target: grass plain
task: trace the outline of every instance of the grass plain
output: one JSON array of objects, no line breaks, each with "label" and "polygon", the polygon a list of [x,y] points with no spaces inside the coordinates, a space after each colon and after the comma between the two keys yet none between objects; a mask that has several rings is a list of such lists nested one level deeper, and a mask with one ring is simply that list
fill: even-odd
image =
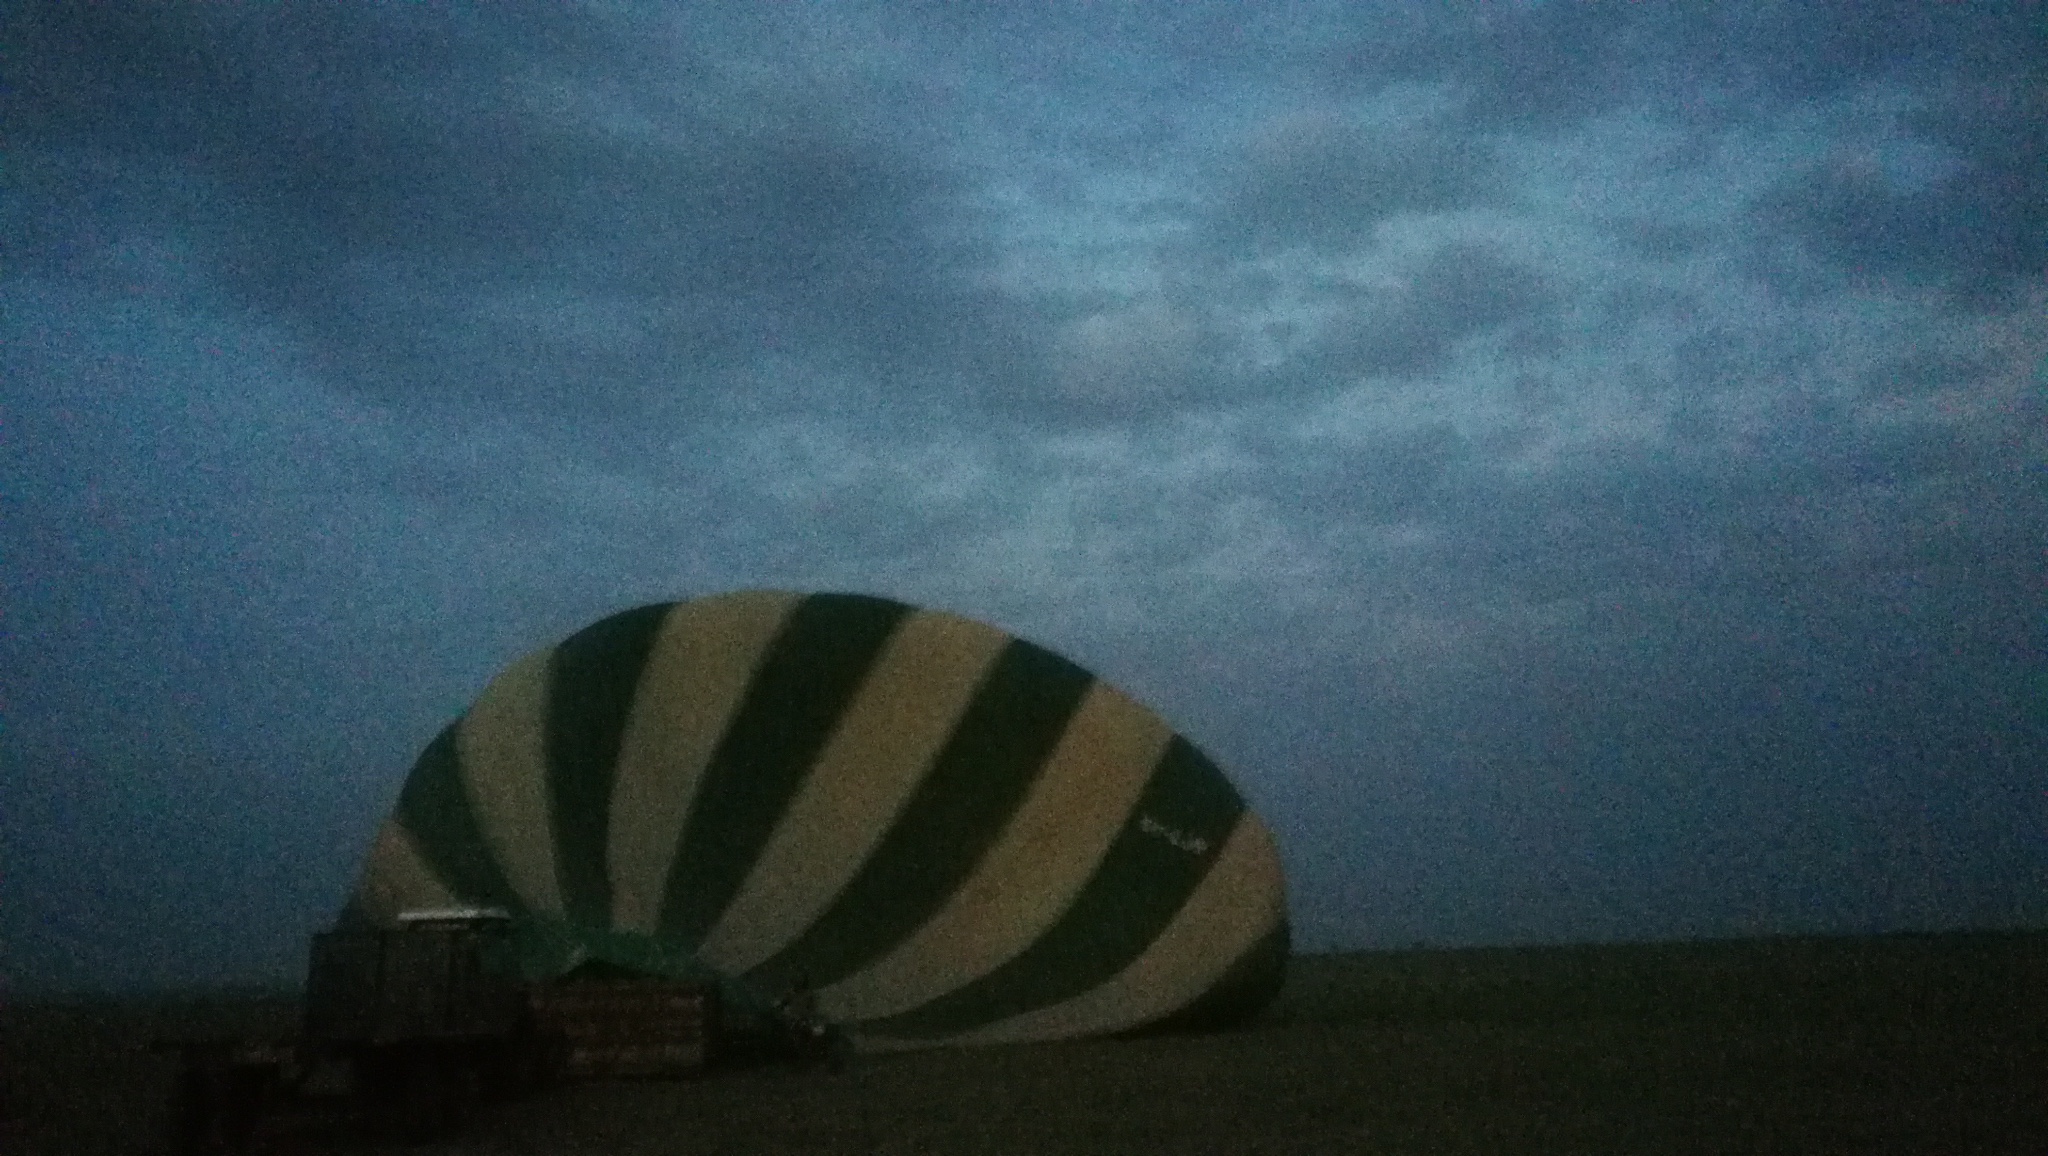
[{"label": "grass plain", "polygon": [[[1237,1032],[859,1057],[836,1073],[755,1067],[688,1081],[571,1084],[525,1102],[481,1108],[456,1142],[403,1151],[523,1154],[840,1153],[1967,1153],[2048,1154],[2048,932],[1357,953],[1297,956],[1275,1008]],[[143,1047],[150,1037],[193,1032],[290,1034],[295,1011],[288,999],[54,1003],[0,1010],[0,1060],[6,1084],[0,1152],[77,1154],[158,1151],[173,1061]],[[335,1118],[279,1118],[258,1135],[257,1152],[394,1151]]]}]

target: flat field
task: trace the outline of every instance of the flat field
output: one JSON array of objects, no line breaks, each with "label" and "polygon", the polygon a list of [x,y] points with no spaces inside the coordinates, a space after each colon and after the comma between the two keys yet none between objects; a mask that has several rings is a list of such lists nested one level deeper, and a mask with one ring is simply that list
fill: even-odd
[{"label": "flat field", "polygon": [[[570,1085],[525,1102],[481,1107],[456,1143],[405,1150],[366,1137],[340,1117],[274,1120],[258,1138],[257,1152],[383,1151],[563,1154],[750,1153],[1966,1153],[2048,1154],[2048,932],[1298,956],[1274,1010],[1235,1033],[860,1057],[835,1074],[760,1067],[687,1081]],[[0,1152],[80,1154],[157,1151],[172,1062],[140,1046],[156,1034],[246,1031],[290,1034],[294,1011],[288,1000],[50,1004],[0,1012],[0,1051],[6,1082]]]}]

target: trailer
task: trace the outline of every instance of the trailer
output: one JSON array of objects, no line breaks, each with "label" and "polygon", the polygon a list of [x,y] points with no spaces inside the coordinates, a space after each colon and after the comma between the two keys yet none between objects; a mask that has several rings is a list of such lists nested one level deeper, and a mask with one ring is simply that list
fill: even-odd
[{"label": "trailer", "polygon": [[538,1033],[557,1049],[547,1057],[550,1073],[568,1079],[679,1077],[702,1073],[716,1060],[723,1033],[717,989],[709,984],[663,980],[590,965],[571,972],[554,982],[529,989]]},{"label": "trailer", "polygon": [[718,990],[713,984],[610,970],[584,969],[538,982],[522,974],[514,921],[503,910],[467,908],[406,912],[389,928],[342,928],[312,937],[303,1018],[297,1037],[281,1040],[214,1038],[163,1041],[161,1046],[183,1057],[172,1098],[173,1149],[185,1153],[240,1150],[266,1117],[325,1110],[416,1141],[452,1133],[475,1103],[526,1095],[561,1077],[692,1076],[711,1064],[719,1035]]}]

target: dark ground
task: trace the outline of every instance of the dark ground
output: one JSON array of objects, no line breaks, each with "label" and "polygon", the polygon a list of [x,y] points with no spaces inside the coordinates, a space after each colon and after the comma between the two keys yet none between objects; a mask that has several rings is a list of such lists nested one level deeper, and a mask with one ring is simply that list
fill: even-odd
[{"label": "dark ground", "polygon": [[[1227,1034],[856,1058],[840,1073],[755,1069],[690,1081],[571,1085],[526,1102],[482,1108],[457,1144],[411,1150],[489,1153],[1382,1153],[1969,1152],[2048,1154],[2048,933],[1355,954],[1296,958],[1278,1006],[1254,1027]],[[201,1004],[100,1003],[8,1008],[0,1022],[7,1100],[0,1153],[155,1152],[173,1062],[138,1047],[152,1035],[205,1030],[291,1031],[290,1004],[247,1000]],[[259,1152],[387,1151],[331,1117],[272,1122]]]}]

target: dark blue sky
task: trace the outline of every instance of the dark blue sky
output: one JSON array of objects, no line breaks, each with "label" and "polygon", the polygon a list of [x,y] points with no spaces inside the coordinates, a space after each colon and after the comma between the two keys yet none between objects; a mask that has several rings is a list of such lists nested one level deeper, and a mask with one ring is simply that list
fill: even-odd
[{"label": "dark blue sky", "polygon": [[1301,942],[1313,948],[2048,925],[2048,18],[2040,4],[908,4],[12,5],[6,18],[0,288],[4,637],[0,642],[0,973],[11,991],[287,979],[337,905],[416,751],[508,661],[627,605],[756,586],[876,592],[978,616],[1071,655],[1157,707],[1232,773],[1281,839]]}]

